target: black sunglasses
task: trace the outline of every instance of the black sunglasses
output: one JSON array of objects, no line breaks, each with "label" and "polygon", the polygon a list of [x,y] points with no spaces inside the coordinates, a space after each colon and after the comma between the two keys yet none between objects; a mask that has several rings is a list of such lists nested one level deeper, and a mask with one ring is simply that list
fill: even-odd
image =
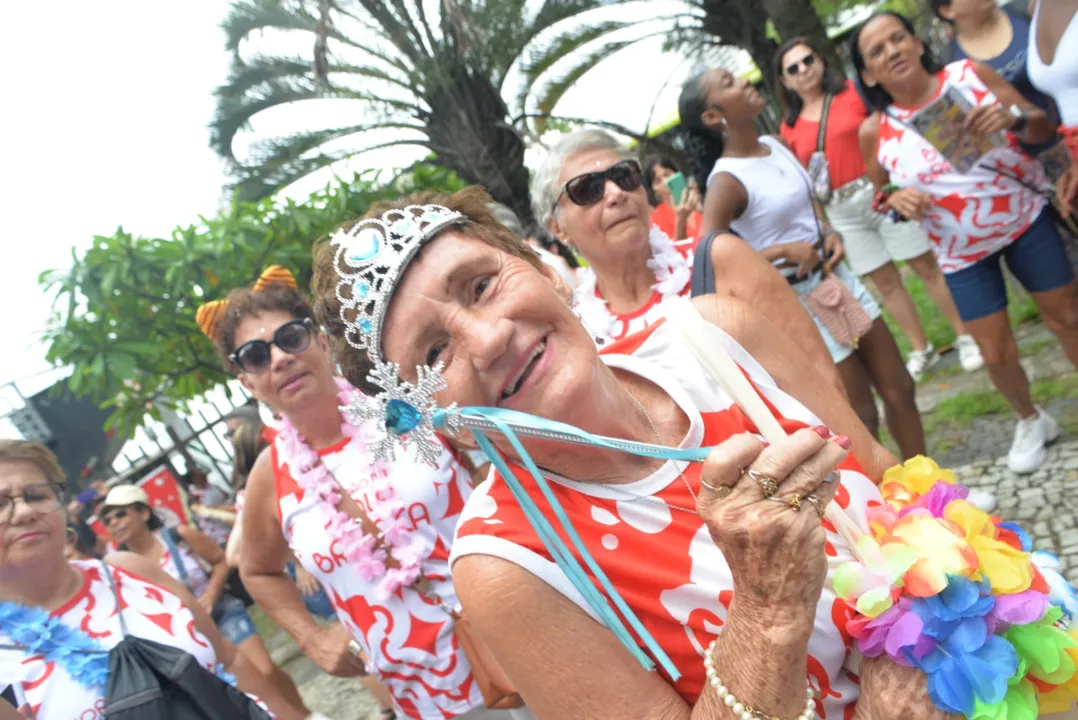
[{"label": "black sunglasses", "polygon": [[601,201],[605,194],[607,180],[613,181],[618,187],[625,191],[634,191],[642,186],[642,171],[638,161],[629,159],[618,162],[605,170],[583,174],[575,177],[566,182],[554,205],[556,206],[562,195],[567,195],[574,204],[581,206],[589,206]]},{"label": "black sunglasses", "polygon": [[259,374],[267,370],[271,362],[271,346],[275,345],[287,354],[295,355],[307,349],[310,343],[313,322],[308,318],[292,320],[278,327],[270,341],[258,339],[242,343],[228,358],[242,371],[253,374]]},{"label": "black sunglasses", "polygon": [[813,53],[790,65],[785,68],[786,73],[791,76],[795,76],[799,74],[802,64],[806,70],[813,66],[816,60],[816,55]]}]

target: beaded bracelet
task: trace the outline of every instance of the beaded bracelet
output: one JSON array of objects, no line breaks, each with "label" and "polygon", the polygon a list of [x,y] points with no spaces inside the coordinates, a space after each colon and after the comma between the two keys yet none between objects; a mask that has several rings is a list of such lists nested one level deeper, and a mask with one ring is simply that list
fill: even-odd
[{"label": "beaded bracelet", "polygon": [[[717,639],[711,642],[707,649],[704,661],[707,682],[716,692],[719,698],[737,716],[742,720],[779,720],[781,719],[758,710],[736,698],[723,683],[714,667],[713,656]],[[817,716],[815,710],[815,692],[809,684],[806,693],[806,703],[802,712],[797,716],[796,720],[815,720]]]}]

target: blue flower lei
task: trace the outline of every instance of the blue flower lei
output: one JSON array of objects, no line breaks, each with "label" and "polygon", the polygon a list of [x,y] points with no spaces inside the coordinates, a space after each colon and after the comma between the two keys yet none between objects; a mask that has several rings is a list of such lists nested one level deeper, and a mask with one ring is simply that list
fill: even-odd
[{"label": "blue flower lei", "polygon": [[26,606],[10,602],[0,602],[0,631],[9,636],[15,645],[29,653],[43,656],[45,662],[54,662],[63,668],[71,678],[84,687],[90,689],[104,688],[107,684],[109,661],[107,651],[85,634],[66,625],[40,608]]}]

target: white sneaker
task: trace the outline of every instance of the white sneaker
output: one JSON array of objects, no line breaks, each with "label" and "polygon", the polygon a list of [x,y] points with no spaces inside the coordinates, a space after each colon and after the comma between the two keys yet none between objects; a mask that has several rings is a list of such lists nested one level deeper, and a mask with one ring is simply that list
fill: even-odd
[{"label": "white sneaker", "polygon": [[997,499],[994,494],[986,491],[978,490],[970,490],[967,500],[970,504],[988,514],[991,514],[996,507],[997,503]]},{"label": "white sneaker", "polygon": [[1043,464],[1046,454],[1045,446],[1058,438],[1059,430],[1057,422],[1041,409],[1037,407],[1037,415],[1029,418],[1021,419],[1017,422],[1013,442],[1007,458],[1007,464],[1011,471],[1020,474],[1026,474],[1034,472]]},{"label": "white sneaker", "polygon": [[933,345],[930,342],[924,351],[910,351],[906,360],[906,367],[910,375],[915,382],[919,382],[925,371],[937,363],[940,358]]},{"label": "white sneaker", "polygon": [[967,372],[972,372],[983,368],[985,363],[980,350],[975,340],[969,335],[961,335],[956,338],[954,345],[958,349],[960,366]]}]

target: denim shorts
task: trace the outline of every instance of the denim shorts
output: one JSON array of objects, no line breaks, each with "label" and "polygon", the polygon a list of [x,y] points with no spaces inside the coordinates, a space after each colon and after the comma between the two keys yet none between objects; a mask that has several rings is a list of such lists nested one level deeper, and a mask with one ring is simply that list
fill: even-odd
[{"label": "denim shorts", "polygon": [[230,595],[222,595],[213,610],[212,617],[222,635],[234,645],[238,645],[247,639],[258,634],[257,629],[246,610],[242,601]]},{"label": "denim shorts", "polygon": [[[324,589],[320,584],[318,589],[312,596],[304,596],[303,600],[306,608],[314,616],[327,620],[333,620],[337,619],[337,615],[336,611]],[[294,563],[290,562],[286,564],[286,571],[294,583],[296,576],[296,568]]]},{"label": "denim shorts", "polygon": [[1000,260],[1005,260],[1010,271],[1026,290],[1034,293],[1059,289],[1074,281],[1075,274],[1050,211],[1046,208],[1024,233],[1008,246],[971,266],[945,275],[947,284],[963,321],[977,320],[1005,310],[1007,306],[1007,293]]}]

